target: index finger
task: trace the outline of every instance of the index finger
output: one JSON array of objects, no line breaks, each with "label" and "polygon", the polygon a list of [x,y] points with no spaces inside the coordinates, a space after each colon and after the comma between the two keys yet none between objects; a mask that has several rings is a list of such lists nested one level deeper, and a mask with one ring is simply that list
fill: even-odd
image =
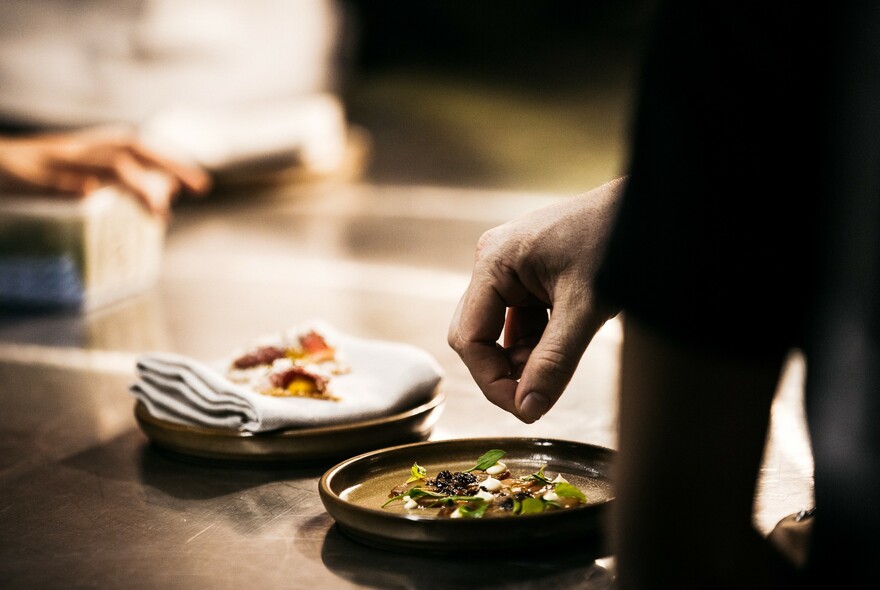
[{"label": "index finger", "polygon": [[512,375],[511,367],[505,352],[498,343],[504,325],[507,303],[493,286],[472,282],[460,300],[451,323],[448,338],[449,344],[458,354],[469,370],[474,380],[489,401],[509,412],[516,412],[514,403],[517,382]]},{"label": "index finger", "polygon": [[122,125],[111,125],[90,128],[68,135],[57,136],[64,140],[63,149],[56,157],[62,159],[69,165],[80,166],[84,165],[95,166],[96,162],[83,162],[82,154],[84,150],[104,149],[110,151],[110,157],[105,157],[103,162],[96,164],[105,167],[111,167],[113,159],[119,152],[126,152],[139,161],[148,168],[154,168],[172,177],[191,193],[199,195],[204,194],[211,188],[211,176],[197,164],[190,164],[164,154],[159,150],[150,147],[149,143],[138,137],[130,127]]},{"label": "index finger", "polygon": [[153,166],[158,167],[171,174],[187,189],[193,194],[204,194],[209,190],[211,183],[210,177],[200,166],[181,163],[163,156],[137,141],[132,141],[128,146],[133,155]]}]

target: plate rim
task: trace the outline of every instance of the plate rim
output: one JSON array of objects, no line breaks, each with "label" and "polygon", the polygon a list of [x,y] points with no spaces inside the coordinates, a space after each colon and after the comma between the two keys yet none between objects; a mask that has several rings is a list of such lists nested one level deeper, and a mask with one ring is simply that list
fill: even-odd
[{"label": "plate rim", "polygon": [[445,402],[446,392],[438,386],[432,394],[430,399],[420,404],[393,414],[349,422],[302,428],[290,428],[260,432],[241,431],[232,429],[224,429],[192,424],[183,424],[161,419],[151,414],[146,405],[140,400],[136,400],[134,410],[136,418],[144,421],[155,427],[187,434],[232,439],[263,438],[299,438],[320,436],[386,424],[405,420],[410,417],[435,410]]},{"label": "plate rim", "polygon": [[152,447],[162,454],[184,462],[230,467],[279,466],[331,465],[345,457],[390,445],[428,439],[444,407],[447,394],[438,386],[427,401],[396,413],[357,421],[313,427],[279,430],[255,433],[174,423],[156,418],[144,407],[134,406],[134,415],[137,425]]}]

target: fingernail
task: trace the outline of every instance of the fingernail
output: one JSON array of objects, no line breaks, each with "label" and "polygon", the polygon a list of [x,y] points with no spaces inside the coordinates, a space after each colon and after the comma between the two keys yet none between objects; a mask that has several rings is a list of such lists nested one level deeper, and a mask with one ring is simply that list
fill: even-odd
[{"label": "fingernail", "polygon": [[529,422],[533,422],[541,418],[548,410],[550,406],[550,401],[545,395],[535,392],[531,392],[526,395],[520,407],[520,414],[523,419]]}]

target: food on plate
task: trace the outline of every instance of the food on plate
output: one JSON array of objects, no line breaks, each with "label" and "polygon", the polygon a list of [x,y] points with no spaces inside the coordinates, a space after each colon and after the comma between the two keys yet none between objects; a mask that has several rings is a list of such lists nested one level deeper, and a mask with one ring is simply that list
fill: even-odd
[{"label": "food on plate", "polygon": [[332,392],[332,377],[351,371],[349,367],[343,362],[335,347],[331,346],[320,332],[312,327],[303,331],[284,334],[279,342],[257,344],[243,351],[230,362],[226,375],[231,381],[248,387],[261,394],[278,397],[305,397],[327,400],[339,400]]},{"label": "food on plate", "polygon": [[264,394],[283,397],[288,396],[298,396],[328,398],[332,397],[328,391],[328,380],[320,375],[308,371],[299,365],[268,374],[268,381],[271,387],[260,392]]},{"label": "food on plate", "polygon": [[441,470],[433,477],[428,477],[427,470],[416,462],[412,467],[408,479],[390,491],[389,498],[381,507],[401,502],[408,511],[434,510],[439,518],[482,518],[504,516],[515,516],[570,509],[587,503],[586,496],[578,487],[570,483],[560,473],[552,478],[545,474],[546,465],[542,466],[537,472],[516,477],[500,459],[506,454],[503,450],[493,449],[483,454],[472,467],[464,471]]}]

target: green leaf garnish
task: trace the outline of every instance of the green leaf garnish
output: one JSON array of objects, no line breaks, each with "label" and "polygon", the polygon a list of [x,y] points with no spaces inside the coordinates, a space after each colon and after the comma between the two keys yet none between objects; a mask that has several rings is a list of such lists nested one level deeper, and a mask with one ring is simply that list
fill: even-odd
[{"label": "green leaf garnish", "polygon": [[480,498],[473,498],[478,502],[472,502],[462,505],[457,508],[461,517],[472,518],[482,518],[489,506],[489,503]]},{"label": "green leaf garnish", "polygon": [[523,481],[538,481],[547,484],[553,483],[544,475],[544,470],[547,465],[543,465],[538,472],[535,473],[528,476],[522,477]]},{"label": "green leaf garnish", "polygon": [[405,483],[407,484],[416,481],[425,480],[427,472],[425,467],[419,466],[416,461],[411,468],[411,474],[409,478]]},{"label": "green leaf garnish", "polygon": [[527,497],[520,501],[519,514],[527,514],[540,513],[544,511],[544,503],[540,499],[529,497]]},{"label": "green leaf garnish", "polygon": [[415,499],[426,496],[436,498],[446,498],[451,497],[441,493],[423,489],[424,488],[414,487],[407,494],[410,498]]},{"label": "green leaf garnish", "polygon": [[445,498],[449,496],[417,487],[413,487],[405,493],[392,497],[382,505],[383,508],[392,502],[408,496],[413,499],[416,499],[420,497],[428,496],[436,498]]},{"label": "green leaf garnish", "polygon": [[581,503],[586,503],[587,501],[585,494],[578,488],[572,484],[565,482],[560,482],[555,485],[554,492],[561,497],[577,498]]},{"label": "green leaf garnish", "polygon": [[506,454],[504,450],[494,449],[488,451],[478,459],[476,465],[465,471],[469,473],[475,470],[484,471],[493,465],[498,462],[498,460]]},{"label": "green leaf garnish", "polygon": [[486,503],[483,498],[471,496],[461,496],[449,495],[424,489],[419,487],[413,487],[405,493],[392,497],[382,505],[383,508],[394,501],[401,499],[407,495],[414,500],[424,497],[429,497],[435,500],[434,505],[439,505],[452,503],[461,501]]},{"label": "green leaf garnish", "polygon": [[384,503],[381,507],[383,508],[387,506],[393,502],[402,499],[405,495],[409,495],[407,494],[403,494],[395,496],[392,497]]}]

